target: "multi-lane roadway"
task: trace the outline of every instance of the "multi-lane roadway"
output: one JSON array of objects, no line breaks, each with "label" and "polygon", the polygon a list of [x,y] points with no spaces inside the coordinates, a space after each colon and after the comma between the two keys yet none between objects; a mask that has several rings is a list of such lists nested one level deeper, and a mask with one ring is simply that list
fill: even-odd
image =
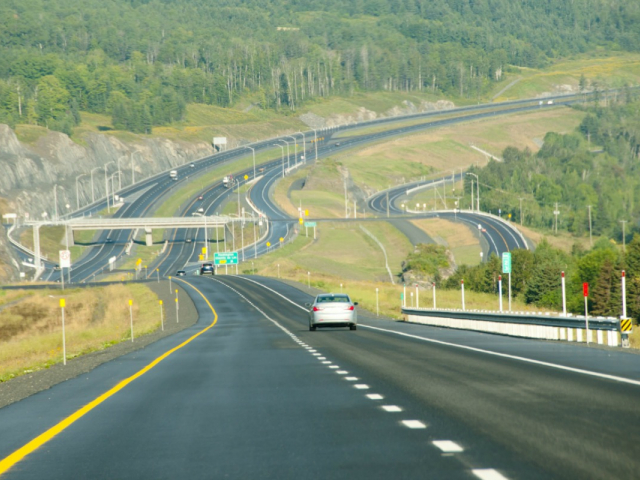
[{"label": "multi-lane roadway", "polygon": [[614,351],[435,328],[378,319],[360,311],[358,331],[331,329],[309,332],[306,305],[313,296],[273,279],[223,276],[219,277],[188,277],[183,284],[201,316],[196,326],[0,410],[0,471],[6,479],[37,478],[168,478],[381,479],[394,478],[499,479],[636,478],[640,467],[640,415],[636,406],[640,396],[640,356]]}]

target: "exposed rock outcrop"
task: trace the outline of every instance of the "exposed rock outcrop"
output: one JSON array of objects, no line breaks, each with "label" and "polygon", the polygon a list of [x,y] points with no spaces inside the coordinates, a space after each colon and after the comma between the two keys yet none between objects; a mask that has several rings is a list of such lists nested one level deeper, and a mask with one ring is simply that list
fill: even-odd
[{"label": "exposed rock outcrop", "polygon": [[[77,205],[83,206],[105,196],[106,187],[104,166],[107,166],[107,178],[118,187],[120,175],[116,173],[120,167],[122,187],[131,184],[133,175],[136,181],[187,162],[213,153],[212,146],[204,142],[194,143],[179,142],[161,138],[140,139],[133,143],[126,143],[113,136],[93,133],[83,138],[84,146],[73,142],[67,135],[57,132],[49,132],[40,138],[32,145],[23,145],[9,126],[0,124],[0,164],[2,171],[0,178],[0,196],[7,201],[2,213],[17,213],[20,217],[39,218],[45,216],[52,219],[56,206],[54,202],[54,187],[56,191],[58,214],[75,210]],[[0,249],[6,250],[6,246],[0,245]]]}]

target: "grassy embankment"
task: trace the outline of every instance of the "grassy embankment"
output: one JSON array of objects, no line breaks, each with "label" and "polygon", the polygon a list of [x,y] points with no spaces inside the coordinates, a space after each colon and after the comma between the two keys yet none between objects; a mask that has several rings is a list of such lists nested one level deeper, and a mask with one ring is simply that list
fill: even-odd
[{"label": "grassy embankment", "polygon": [[97,350],[101,350],[119,342],[130,340],[130,327],[129,299],[133,300],[133,311],[134,333],[136,337],[155,331],[160,325],[158,297],[142,284],[130,284],[84,289],[67,289],[62,296],[60,290],[34,291],[10,290],[0,290],[0,351],[0,382],[25,373],[47,368],[62,361],[62,340],[60,298],[66,298],[65,316],[67,359]]}]

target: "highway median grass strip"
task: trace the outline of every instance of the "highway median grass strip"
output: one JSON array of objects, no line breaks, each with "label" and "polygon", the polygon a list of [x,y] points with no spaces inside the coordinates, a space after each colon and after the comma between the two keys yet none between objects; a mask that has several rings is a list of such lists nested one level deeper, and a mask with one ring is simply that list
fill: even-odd
[{"label": "highway median grass strip", "polygon": [[0,476],[7,471],[24,458],[52,439],[86,414],[98,406],[103,402],[124,388],[129,384],[156,366],[163,360],[195,339],[210,329],[217,323],[218,317],[216,312],[204,294],[187,282],[177,279],[175,279],[195,290],[204,300],[210,308],[213,314],[213,322],[177,346],[166,352],[133,375],[123,380],[106,392],[68,417],[64,419],[8,456],[0,461]]}]

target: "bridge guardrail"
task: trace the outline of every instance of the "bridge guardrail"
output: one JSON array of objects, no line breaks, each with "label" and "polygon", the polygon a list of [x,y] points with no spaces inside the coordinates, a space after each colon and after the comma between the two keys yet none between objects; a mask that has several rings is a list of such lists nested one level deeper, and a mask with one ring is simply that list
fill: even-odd
[{"label": "bridge guardrail", "polygon": [[[551,340],[583,342],[587,342],[587,334],[584,316],[566,316],[531,314],[520,312],[496,312],[472,310],[440,309],[428,309],[403,307],[401,311],[408,322],[458,329],[471,330],[513,336]],[[612,317],[589,317],[589,342],[616,347],[621,345],[620,328],[620,320]]]}]

